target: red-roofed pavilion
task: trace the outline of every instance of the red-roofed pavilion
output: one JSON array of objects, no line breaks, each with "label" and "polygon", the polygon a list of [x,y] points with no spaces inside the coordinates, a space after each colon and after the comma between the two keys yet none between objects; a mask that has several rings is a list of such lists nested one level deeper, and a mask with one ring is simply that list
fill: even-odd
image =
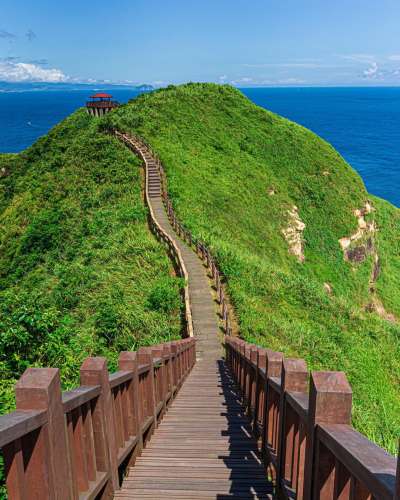
[{"label": "red-roofed pavilion", "polygon": [[87,110],[90,115],[95,116],[102,116],[116,107],[120,104],[116,101],[112,101],[112,95],[106,93],[100,92],[90,96],[91,100],[86,103]]}]

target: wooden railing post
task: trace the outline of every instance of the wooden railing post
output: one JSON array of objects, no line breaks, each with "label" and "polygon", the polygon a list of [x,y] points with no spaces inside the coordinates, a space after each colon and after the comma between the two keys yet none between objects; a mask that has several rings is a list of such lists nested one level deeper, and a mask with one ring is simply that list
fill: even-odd
[{"label": "wooden railing post", "polygon": [[258,352],[257,346],[251,344],[249,354],[249,387],[248,391],[249,393],[247,410],[250,417],[253,418],[255,411],[256,387],[257,368]]},{"label": "wooden railing post", "polygon": [[166,389],[165,389],[167,381],[166,378],[164,361],[163,354],[164,350],[162,344],[151,347],[153,363],[155,359],[159,358],[161,361],[161,366],[157,370],[157,384],[155,384],[155,401],[156,409],[161,402],[162,404],[162,409],[159,415],[158,421],[160,420],[165,412],[166,407],[166,403],[165,399]]},{"label": "wooden railing post", "polygon": [[154,431],[157,422],[155,396],[154,371],[152,352],[150,347],[140,347],[137,353],[138,364],[147,364],[150,366],[146,381],[146,401],[148,405],[148,416],[152,416],[154,419],[148,434],[150,436]]},{"label": "wooden railing post", "polygon": [[331,454],[325,454],[315,437],[316,427],[319,424],[351,424],[352,391],[345,374],[341,372],[312,372],[311,376],[309,396],[308,427],[306,443],[306,449],[304,481],[304,493],[302,498],[306,500],[313,498],[319,498],[323,500],[327,498],[334,498],[333,490],[334,484],[335,463],[331,464]]},{"label": "wooden railing post", "polygon": [[274,400],[275,396],[270,393],[268,378],[273,377],[279,379],[281,376],[283,356],[282,352],[276,352],[266,348],[266,366],[265,389],[265,395],[263,419],[262,448],[262,452],[265,458],[265,452],[269,441],[269,437],[272,437],[273,429],[277,418],[274,407],[279,404]]},{"label": "wooden railing post", "polygon": [[180,347],[179,342],[175,341],[174,341],[172,342],[171,343],[171,349],[175,356],[174,361],[174,378],[176,387],[176,391],[179,388],[181,376],[181,370],[180,351]]},{"label": "wooden railing post", "polygon": [[119,488],[117,454],[117,449],[114,420],[113,404],[106,358],[102,357],[92,357],[86,359],[83,363],[80,370],[80,380],[82,385],[87,386],[101,386],[101,392],[95,403],[92,415],[97,469],[102,472],[107,472],[109,475],[109,480],[101,498],[109,498]]},{"label": "wooden railing post", "polygon": [[172,370],[171,355],[172,355],[170,342],[163,345],[163,357],[165,365],[165,392],[164,399],[167,406],[167,399],[172,396],[172,391],[173,381]]},{"label": "wooden railing post", "polygon": [[129,466],[133,466],[136,459],[143,448],[143,438],[141,428],[143,421],[143,416],[141,413],[141,406],[139,400],[139,383],[138,368],[137,353],[135,352],[125,351],[120,353],[119,360],[119,370],[128,371],[132,372],[133,376],[131,383],[129,384],[128,391],[130,406],[128,415],[130,434],[136,436],[138,440],[138,442],[129,460]]},{"label": "wooden railing post", "polygon": [[225,358],[225,362],[231,371],[231,372],[234,376],[234,372],[232,360],[232,345],[229,337],[225,336],[224,338]]},{"label": "wooden railing post", "polygon": [[183,366],[182,351],[182,347],[181,343],[177,342],[177,363],[178,383],[178,387],[180,387],[182,383],[183,379]]},{"label": "wooden railing post", "polygon": [[246,343],[242,340],[239,344],[240,362],[239,360],[240,366],[240,371],[239,384],[243,394],[245,394],[246,378]]},{"label": "wooden railing post", "polygon": [[193,336],[192,341],[192,356],[191,369],[193,368],[196,362],[196,340]]},{"label": "wooden railing post", "polygon": [[244,382],[243,389],[244,401],[248,409],[249,405],[249,397],[250,375],[250,347],[248,343],[245,343],[244,350]]},{"label": "wooden railing post", "polygon": [[23,500],[40,500],[46,498],[68,499],[73,498],[72,480],[67,442],[65,422],[62,403],[59,370],[52,368],[28,368],[17,383],[15,391],[17,410],[45,410],[47,414],[47,424],[20,440],[7,447],[3,450],[5,461],[8,493],[10,499]]},{"label": "wooden railing post", "polygon": [[266,375],[266,349],[258,348],[257,351],[257,363],[255,386],[255,408],[253,420],[253,432],[258,439],[260,436],[260,429],[262,425],[263,419],[263,409],[265,398],[265,380],[260,374],[260,369],[264,370]]},{"label": "wooden railing post", "polygon": [[282,364],[280,411],[279,409],[280,419],[278,445],[278,455],[277,485],[278,491],[282,491],[284,482],[290,480],[291,473],[293,449],[295,426],[295,422],[288,411],[286,403],[286,392],[291,392],[306,393],[308,389],[308,384],[309,374],[306,363],[303,359],[289,358],[285,358]]},{"label": "wooden railing post", "polygon": [[173,392],[175,395],[177,388],[178,384],[177,365],[177,346],[176,342],[171,342],[170,347],[171,345],[171,359],[172,385]]}]

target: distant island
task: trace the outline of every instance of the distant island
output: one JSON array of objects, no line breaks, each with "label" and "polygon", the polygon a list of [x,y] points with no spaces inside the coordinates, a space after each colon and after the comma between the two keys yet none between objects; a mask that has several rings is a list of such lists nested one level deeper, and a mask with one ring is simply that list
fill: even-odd
[{"label": "distant island", "polygon": [[124,89],[126,90],[131,89],[135,91],[145,92],[154,90],[154,86],[147,84],[142,84],[138,85],[130,84],[120,84],[101,82],[85,83],[59,82],[55,83],[43,82],[14,82],[0,81],[0,92],[16,92],[39,91],[66,91],[81,90],[94,91],[110,89]]}]

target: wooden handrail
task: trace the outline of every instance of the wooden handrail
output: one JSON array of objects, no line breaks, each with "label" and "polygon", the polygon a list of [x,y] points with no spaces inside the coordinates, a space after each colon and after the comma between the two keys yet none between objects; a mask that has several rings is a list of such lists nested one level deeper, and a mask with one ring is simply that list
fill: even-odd
[{"label": "wooden handrail", "polygon": [[[190,302],[188,283],[189,279],[184,260],[178,247],[175,242],[162,228],[155,217],[149,194],[149,186],[147,168],[146,171],[145,198],[150,214],[150,227],[159,239],[166,243],[176,262],[179,268],[181,276],[184,278],[184,295],[185,313],[186,333],[188,337],[193,337],[193,323]],[[143,161],[146,163],[143,152],[143,145],[154,157],[154,154],[151,149],[143,140],[136,137],[123,134],[116,130],[112,132],[131,149],[142,157]],[[163,187],[163,182],[161,184]]]},{"label": "wooden handrail", "polygon": [[109,498],[119,486],[119,469],[133,464],[195,363],[195,339],[188,338],[182,340],[140,349],[136,352],[121,352],[119,359],[119,371],[112,374],[108,373],[106,358],[87,358],[81,366],[81,387],[61,393],[59,369],[51,368],[28,368],[16,385],[16,411],[0,417],[0,445],[5,463],[6,484],[9,498],[14,500],[79,499]]},{"label": "wooden handrail", "polygon": [[[316,372],[312,374],[309,391],[309,374],[304,360],[284,359],[282,354],[248,344],[241,340],[228,337],[232,334],[233,314],[227,304],[227,298],[221,283],[224,279],[217,261],[208,247],[191,233],[178,219],[168,194],[166,174],[159,157],[142,138],[134,137],[135,141],[144,145],[157,163],[161,178],[162,197],[169,220],[175,231],[189,246],[193,248],[209,270],[215,285],[226,337],[227,358],[246,399],[248,410],[253,416],[254,433],[262,438],[262,449],[265,462],[275,481],[280,495],[284,498],[306,499],[319,498],[324,500],[353,498],[400,499],[400,492],[395,493],[396,459],[369,441],[350,426],[352,390],[342,372]],[[326,442],[327,426],[332,424],[343,435],[349,436],[350,428],[352,438],[357,444],[350,456],[353,461],[347,462],[339,456],[340,443],[337,437],[335,450],[328,449]],[[400,491],[400,461],[399,457],[396,485]],[[369,458],[362,460],[362,453],[368,450]],[[367,465],[375,462],[379,465],[374,469]],[[331,472],[327,478],[322,477],[327,469]],[[360,450],[361,456],[357,455],[356,450]]]},{"label": "wooden handrail", "polygon": [[[157,165],[161,179],[161,193],[163,201],[170,223],[176,232],[196,253],[210,272],[210,277],[214,283],[217,297],[220,307],[220,313],[222,317],[224,330],[227,335],[232,335],[233,313],[228,307],[222,283],[225,279],[219,268],[217,260],[212,254],[211,250],[201,241],[197,238],[181,223],[177,217],[168,193],[166,176],[164,168],[158,156],[147,142],[141,137],[135,136],[131,134],[122,133],[117,130],[111,131],[129,147],[139,154],[143,159],[143,149],[144,147],[157,163]],[[181,273],[187,283],[188,277],[185,265],[179,250],[175,244],[157,223],[153,213],[148,193],[147,178],[146,180],[146,200],[149,207],[153,229],[158,236],[170,246],[178,262],[181,269]],[[188,326],[189,336],[193,336],[193,329],[190,308],[190,304],[188,287],[186,285],[185,290],[185,298],[186,320]]]},{"label": "wooden handrail", "polygon": [[369,499],[390,500],[399,499],[400,461],[370,441],[351,426],[352,391],[344,372],[309,372],[303,359],[284,358],[282,354],[247,343],[241,339],[225,336],[226,361],[240,389],[253,423],[253,433],[262,439],[262,454],[265,467],[275,484],[278,498],[288,499],[353,500]]}]

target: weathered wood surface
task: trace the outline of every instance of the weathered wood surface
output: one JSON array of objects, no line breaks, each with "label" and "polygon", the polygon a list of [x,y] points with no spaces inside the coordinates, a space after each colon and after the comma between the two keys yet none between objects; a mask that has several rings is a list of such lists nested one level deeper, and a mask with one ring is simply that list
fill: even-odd
[{"label": "weathered wood surface", "polygon": [[271,486],[266,478],[265,470],[259,457],[256,440],[251,436],[251,424],[248,418],[244,415],[245,409],[242,405],[223,361],[215,359],[198,361],[149,443],[123,482],[122,489],[114,495],[117,499],[219,499],[238,498],[242,499],[271,498]]}]

